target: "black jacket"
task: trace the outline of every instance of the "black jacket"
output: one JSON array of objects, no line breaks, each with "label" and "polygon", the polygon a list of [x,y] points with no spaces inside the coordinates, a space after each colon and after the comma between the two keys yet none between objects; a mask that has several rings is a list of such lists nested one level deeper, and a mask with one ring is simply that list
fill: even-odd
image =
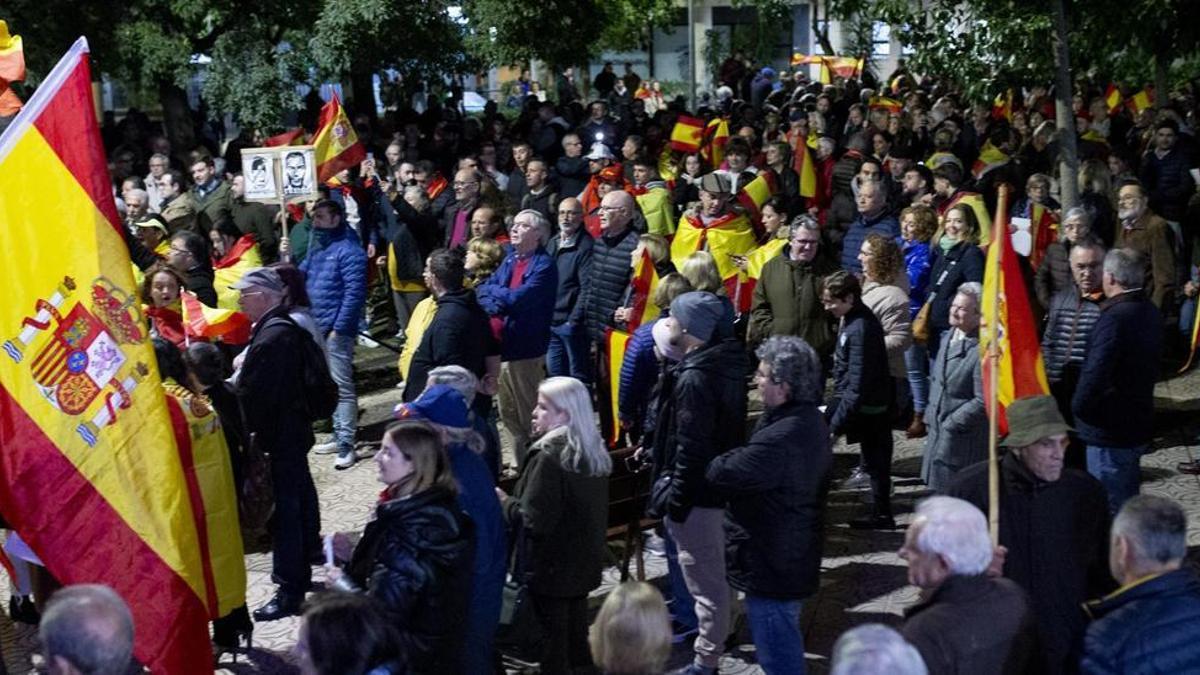
[{"label": "black jacket", "polygon": [[[302,458],[315,441],[305,405],[303,379],[302,340],[312,340],[311,334],[289,320],[287,310],[280,305],[263,315],[255,325],[237,381],[237,393],[247,432],[253,435],[262,450],[273,455]],[[268,328],[266,324],[273,318],[285,318],[289,323],[276,322]]]},{"label": "black jacket", "polygon": [[[434,318],[426,330],[412,359],[403,397],[405,401],[412,401],[424,390],[429,371],[436,367],[448,365],[457,365],[465,368],[481,379],[486,373],[486,357],[499,354],[499,346],[491,330],[488,316],[477,302],[473,292],[465,289],[446,293],[436,299],[438,306]],[[477,397],[477,403],[482,398],[490,402],[490,397]]]},{"label": "black jacket", "polygon": [[447,664],[458,662],[471,587],[475,527],[460,509],[455,495],[441,487],[433,487],[412,496],[384,501],[376,507],[376,518],[367,524],[347,569],[348,576],[390,611],[401,634],[412,672],[446,672]]},{"label": "black jacket", "polygon": [[[1010,452],[1000,459],[999,543],[1008,548],[1003,576],[1016,582],[1028,593],[1035,618],[1040,656],[1038,672],[1052,673],[1071,672],[1078,661],[1085,624],[1082,602],[1102,595],[1114,586],[1108,570],[1108,510],[1105,490],[1097,480],[1083,471],[1066,468],[1058,481],[1051,483],[1040,480]],[[964,469],[956,477],[946,494],[967,500],[988,514],[988,469],[986,461]]]},{"label": "black jacket", "polygon": [[1042,340],[1046,374],[1050,383],[1066,382],[1070,390],[1074,390],[1082,365],[1086,359],[1088,341],[1101,315],[1101,307],[1099,302],[1082,296],[1073,286],[1051,298],[1049,305],[1047,321]]},{"label": "black jacket", "polygon": [[531,209],[537,211],[542,214],[556,231],[557,217],[557,208],[561,197],[552,187],[547,185],[543,189],[541,193],[535,194],[527,188],[521,198],[512,202],[517,206],[516,211]]},{"label": "black jacket", "polygon": [[[577,197],[582,194],[588,183],[590,177],[588,161],[582,156],[573,158],[564,156],[559,158],[555,164],[555,173],[559,187],[559,193],[563,198],[570,197]],[[590,147],[590,141],[584,141],[586,147]]]},{"label": "black jacket", "polygon": [[217,307],[217,295],[214,285],[214,273],[211,266],[202,266],[198,265],[189,269],[184,275],[184,287],[196,295],[201,302],[210,307]]},{"label": "black jacket", "polygon": [[1016,583],[1004,578],[994,579],[981,574],[972,576],[954,575],[947,578],[933,593],[929,599],[908,609],[901,634],[919,650],[930,675],[995,675],[1024,673],[1029,662],[1033,645],[1032,615],[1027,595]]},{"label": "black jacket", "polygon": [[247,202],[243,199],[239,198],[230,200],[231,215],[234,223],[243,234],[253,234],[259,246],[259,250],[264,264],[269,264],[276,261],[278,257],[279,236],[274,219],[275,210],[264,204],[256,202]]},{"label": "black jacket", "polygon": [[745,437],[746,402],[746,377],[750,372],[750,365],[743,345],[735,339],[729,338],[687,354],[675,368],[673,394],[660,418],[660,425],[667,424],[667,433],[658,432],[658,443],[666,442],[666,470],[671,471],[672,483],[668,511],[669,516],[677,522],[684,522],[693,507],[722,508],[725,500],[707,483],[706,472],[711,461],[718,456],[743,444]]},{"label": "black jacket", "polygon": [[709,464],[705,475],[710,485],[729,500],[726,520],[727,572],[731,586],[748,594],[784,600],[801,600],[816,592],[822,552],[824,511],[832,456],[828,432],[821,414],[815,405],[790,402],[764,412],[747,444],[718,456]]},{"label": "black jacket", "polygon": [[880,414],[886,412],[892,385],[883,331],[879,319],[859,300],[843,318],[836,342],[833,373],[834,385],[834,398],[827,410],[831,432],[836,436],[846,432],[848,427],[853,427],[855,419],[862,414]]},{"label": "black jacket", "polygon": [[935,241],[931,246],[933,250],[933,259],[930,276],[929,297],[932,303],[929,316],[931,328],[937,331],[943,331],[949,328],[949,310],[959,286],[966,282],[982,282],[985,262],[984,255],[977,245],[967,242],[959,242],[945,254]]},{"label": "black jacket", "polygon": [[560,237],[556,236],[551,239],[546,250],[555,260],[558,273],[558,285],[552,324],[559,325],[569,321],[572,325],[580,325],[585,318],[583,303],[579,301],[592,282],[592,260],[594,240],[581,225],[568,244],[564,245]]},{"label": "black jacket", "polygon": [[1124,589],[1100,600],[1088,603],[1087,610],[1094,620],[1087,630],[1081,671],[1088,674],[1200,673],[1200,581],[1193,570],[1185,568],[1163,574]]},{"label": "black jacket", "polygon": [[1167,220],[1177,222],[1183,219],[1189,199],[1196,187],[1188,170],[1195,165],[1185,149],[1178,143],[1161,159],[1153,149],[1145,154],[1140,178],[1149,197],[1149,209]]},{"label": "black jacket", "polygon": [[631,228],[627,228],[622,233],[611,237],[603,234],[593,242],[591,282],[581,295],[589,336],[595,342],[603,341],[606,328],[614,327],[613,313],[619,305],[631,278],[630,256],[638,243],[638,233]]}]

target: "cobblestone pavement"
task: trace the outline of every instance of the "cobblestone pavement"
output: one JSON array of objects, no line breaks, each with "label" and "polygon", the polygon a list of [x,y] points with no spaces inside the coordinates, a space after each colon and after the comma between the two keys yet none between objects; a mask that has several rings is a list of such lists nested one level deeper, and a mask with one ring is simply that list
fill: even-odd
[{"label": "cobblestone pavement", "polygon": [[[836,637],[850,627],[868,622],[898,623],[902,610],[916,601],[917,591],[906,583],[905,566],[896,553],[904,537],[902,528],[892,532],[861,532],[849,530],[844,524],[861,510],[861,492],[831,492],[820,591],[805,603],[802,621],[810,672],[827,672],[827,659]],[[1176,472],[1175,465],[1195,454],[1195,415],[1187,412],[1200,400],[1200,375],[1191,375],[1160,386],[1160,409],[1174,411],[1160,414],[1156,425],[1163,431],[1153,446],[1158,450],[1142,459],[1143,491],[1175,498],[1186,506],[1190,517],[1189,543],[1194,553],[1200,545],[1200,479]],[[362,529],[379,491],[373,463],[366,460],[373,447],[365,445],[359,455],[365,459],[347,471],[333,471],[333,456],[309,456],[320,497],[324,532]],[[226,656],[219,673],[295,673],[291,652],[297,633],[299,620],[294,618],[255,626],[254,649],[234,663]],[[913,503],[928,492],[919,481],[920,443],[906,440],[898,431],[894,469],[897,495],[894,504],[901,527],[910,520]],[[36,631],[31,627],[13,623],[0,612],[0,640],[10,673],[31,673],[31,656],[37,649]],[[360,426],[363,440],[378,440],[399,390],[387,389],[360,398],[364,413]],[[266,602],[272,593],[269,554],[247,554],[249,607],[254,608]],[[743,643],[722,659],[721,673],[759,673],[745,623],[739,622],[739,641]],[[835,478],[845,477],[856,462],[857,447],[836,447]],[[646,558],[647,575],[652,581],[665,575],[665,562],[650,553]],[[604,584],[593,596],[595,606],[619,579],[616,568],[606,571]],[[690,647],[686,644],[675,647],[671,661],[674,667],[690,662]],[[320,580],[324,574],[317,568],[315,578]],[[7,597],[7,588],[2,588],[0,598]],[[6,576],[0,586],[7,586]]]}]

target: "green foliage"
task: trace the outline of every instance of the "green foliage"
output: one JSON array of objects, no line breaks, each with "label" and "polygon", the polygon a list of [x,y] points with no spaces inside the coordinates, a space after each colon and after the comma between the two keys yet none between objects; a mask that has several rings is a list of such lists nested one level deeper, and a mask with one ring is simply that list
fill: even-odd
[{"label": "green foliage", "polygon": [[450,17],[448,10],[449,3],[442,0],[326,0],[311,31],[311,37],[306,44],[320,78],[336,79],[354,70],[376,71],[391,67],[406,75],[428,76],[450,72],[462,72],[476,65],[467,59],[464,46],[465,27]]}]

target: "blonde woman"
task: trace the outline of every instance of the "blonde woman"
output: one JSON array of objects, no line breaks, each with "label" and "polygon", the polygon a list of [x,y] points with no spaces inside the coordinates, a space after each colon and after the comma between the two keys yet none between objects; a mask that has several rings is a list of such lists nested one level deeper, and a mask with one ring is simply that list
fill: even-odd
[{"label": "blonde woman", "polygon": [[475,288],[485,281],[497,270],[504,259],[505,253],[503,246],[495,240],[487,237],[474,237],[468,244],[464,265],[466,273],[466,287]]},{"label": "blonde woman", "polygon": [[884,331],[884,339],[891,376],[901,381],[906,378],[904,354],[912,342],[911,320],[908,294],[896,283],[904,279],[904,260],[900,248],[892,238],[872,232],[863,242],[858,258],[863,265],[864,275],[862,290],[862,301],[879,319]]},{"label": "blonde woman", "polygon": [[708,292],[713,294],[720,298],[726,309],[726,317],[718,326],[716,337],[721,339],[734,336],[734,324],[736,317],[734,305],[728,296],[727,291],[714,258],[708,251],[696,251],[685,258],[682,267],[679,271],[692,286],[694,290]]},{"label": "blonde woman", "polygon": [[617,586],[604,601],[589,631],[591,653],[597,667],[606,675],[657,675],[663,672],[670,653],[672,636],[669,615],[662,595],[655,587],[644,582],[630,581]]},{"label": "blonde woman", "polygon": [[608,507],[608,478],[613,465],[598,430],[588,390],[579,380],[567,377],[551,377],[540,384],[531,424],[537,440],[531,445],[524,469],[510,498],[498,489],[509,526],[520,528],[528,541],[529,589],[535,611],[547,634],[540,660],[542,673],[557,674],[592,666],[587,644],[588,594],[599,586],[607,554],[605,539]]}]

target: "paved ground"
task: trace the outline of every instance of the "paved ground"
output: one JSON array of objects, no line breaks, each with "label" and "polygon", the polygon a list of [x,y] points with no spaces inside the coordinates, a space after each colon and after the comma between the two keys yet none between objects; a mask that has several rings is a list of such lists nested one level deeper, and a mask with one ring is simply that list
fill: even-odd
[{"label": "paved ground", "polygon": [[[820,591],[806,603],[802,621],[811,672],[827,672],[827,658],[835,639],[847,628],[866,622],[898,623],[900,612],[917,599],[915,589],[906,585],[905,567],[896,554],[904,532],[859,532],[849,530],[844,524],[861,510],[860,493],[832,492],[828,512],[828,528]],[[1195,454],[1196,416],[1192,411],[1200,407],[1200,372],[1159,385],[1158,450],[1143,460],[1143,491],[1164,495],[1184,503],[1190,515],[1189,543],[1195,551],[1200,544],[1200,479],[1175,472],[1175,464]],[[373,463],[365,460],[346,472],[333,471],[331,456],[313,456],[310,460],[320,496],[324,531],[361,529],[378,494]],[[221,673],[296,673],[290,654],[299,627],[296,618],[256,626],[253,651],[235,664],[226,659]],[[895,505],[901,525],[908,522],[914,501],[927,493],[919,481],[920,446],[898,434],[894,473],[898,481]],[[31,654],[37,650],[35,630],[12,622],[0,613],[0,638],[10,673],[31,673]],[[361,397],[363,438],[377,441],[399,392],[389,386]],[[247,555],[249,575],[248,604],[253,608],[265,602],[272,592],[269,555]],[[744,644],[722,659],[722,673],[759,673],[747,631],[742,626],[739,636]],[[385,370],[395,359],[381,350],[366,350],[359,360],[365,371],[360,377],[377,387],[389,381]],[[856,462],[855,448],[837,447],[835,461],[835,477],[844,477]],[[666,572],[663,560],[651,555],[647,557],[647,576],[656,580]],[[593,598],[597,605],[618,578],[615,568],[607,572],[604,585]],[[688,645],[679,645],[673,653],[672,664],[683,665],[691,659]],[[372,449],[368,446],[361,453],[365,458]],[[7,588],[0,590],[0,599],[7,596]]]}]

